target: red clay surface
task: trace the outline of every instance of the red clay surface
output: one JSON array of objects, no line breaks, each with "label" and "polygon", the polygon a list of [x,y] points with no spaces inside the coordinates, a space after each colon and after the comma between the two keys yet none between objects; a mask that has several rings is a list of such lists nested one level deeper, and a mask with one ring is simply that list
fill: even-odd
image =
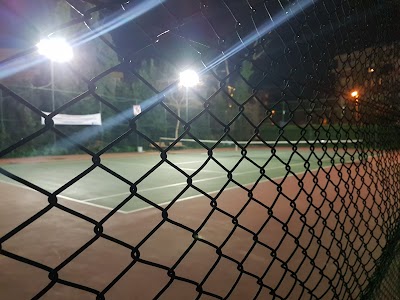
[{"label": "red clay surface", "polygon": [[[223,192],[217,199],[218,207],[232,215],[238,215],[238,223],[254,233],[258,232],[258,243],[252,248],[254,242],[252,234],[234,225],[231,218],[215,210],[199,234],[200,238],[220,247],[231,233],[230,237],[221,249],[222,253],[238,261],[244,260],[242,269],[259,277],[267,270],[263,283],[275,291],[279,298],[296,299],[334,298],[345,299],[350,296],[356,296],[368,285],[366,279],[373,274],[374,260],[379,257],[385,240],[382,234],[393,204],[390,199],[383,196],[390,183],[378,173],[376,163],[367,162],[363,165],[342,167],[341,172],[331,169],[319,170],[318,175],[309,173],[301,181],[304,185],[299,187],[299,180],[293,176],[278,181],[283,193],[278,192],[277,185],[271,182],[260,183],[253,191],[253,198],[269,207],[273,218],[268,214],[268,210],[253,200],[241,211],[249,199],[248,192],[241,189],[234,189]],[[93,224],[53,207],[43,216],[2,243],[2,249],[55,268],[82,246],[95,236]],[[172,268],[194,240],[191,232],[163,220],[161,212],[153,208],[128,214],[114,214],[104,225],[104,233],[132,245],[140,243],[158,224],[163,223],[139,249],[141,259]],[[202,285],[202,290],[225,297],[235,283],[240,278],[229,299],[253,299],[259,289],[256,278],[238,271],[237,264],[223,257],[219,257],[214,248],[198,240],[187,254],[174,269],[176,276],[201,283],[217,260],[217,265]],[[132,262],[131,250],[100,237],[83,252],[58,272],[59,278],[102,291]],[[153,299],[171,280],[166,270],[138,262],[120,279],[106,291],[104,299]],[[48,273],[0,254],[0,288],[2,299],[30,299],[49,284]],[[33,215],[48,205],[46,197],[36,192],[0,183],[0,237],[6,234]],[[198,228],[213,209],[208,198],[200,197],[192,200],[175,203],[168,211],[168,218],[194,230]],[[195,285],[175,279],[159,299],[216,299],[203,293],[200,298]],[[57,283],[40,299],[96,299],[96,295]],[[107,210],[65,200],[59,198],[59,203],[82,214],[99,221],[108,214]],[[274,299],[269,289],[264,287],[257,299]],[[310,296],[303,286],[313,292],[314,297]],[[292,271],[296,274],[297,279],[290,275]]]}]

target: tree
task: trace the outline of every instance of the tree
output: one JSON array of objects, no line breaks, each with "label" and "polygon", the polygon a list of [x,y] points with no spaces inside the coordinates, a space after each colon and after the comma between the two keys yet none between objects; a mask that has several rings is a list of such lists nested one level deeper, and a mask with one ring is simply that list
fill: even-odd
[{"label": "tree", "polygon": [[[231,71],[232,68],[227,59],[222,67],[228,79],[225,88],[225,92],[228,96],[222,93],[220,97],[216,99],[217,110],[226,115],[226,122],[229,122],[236,118],[230,127],[230,135],[237,140],[247,139],[252,133],[254,129],[249,123],[246,118],[257,124],[260,120],[260,114],[262,114],[262,107],[260,107],[258,102],[252,95],[252,90],[254,69],[250,56],[250,60],[246,59],[234,66],[234,71]],[[244,110],[239,109],[243,105]]]}]

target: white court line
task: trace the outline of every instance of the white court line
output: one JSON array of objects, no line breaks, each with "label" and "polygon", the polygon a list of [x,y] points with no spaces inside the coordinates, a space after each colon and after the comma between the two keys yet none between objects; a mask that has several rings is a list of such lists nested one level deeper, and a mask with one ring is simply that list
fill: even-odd
[{"label": "white court line", "polygon": [[[127,165],[127,164],[135,166],[135,165],[140,166],[151,168],[154,167],[154,164],[147,164],[132,162],[125,163],[123,162],[112,162],[113,164],[117,163],[118,164]],[[225,172],[208,170],[202,169],[202,172],[207,173],[214,173],[225,174]],[[158,169],[162,168],[166,168],[170,169],[171,167],[169,164],[165,163],[164,163],[157,168]],[[193,161],[192,162],[188,162],[176,163],[173,164],[177,165],[187,164],[191,163],[203,162],[205,161]],[[187,168],[179,168],[182,170],[192,171],[196,171],[199,169]],[[107,166],[106,162],[104,165]]]},{"label": "white court line", "polygon": [[[202,169],[201,172],[206,173],[213,173],[222,174],[226,174],[226,172],[217,171],[207,170]],[[180,168],[181,170],[194,171],[198,171],[198,169],[184,168]]]},{"label": "white court line", "polygon": [[[180,199],[174,202],[181,202],[201,197],[206,197],[202,194],[198,194],[198,195],[191,196]],[[128,213],[132,213],[145,210],[152,208],[155,208],[152,206],[149,206],[145,207],[125,212]],[[240,188],[238,185],[230,187],[224,189],[224,191]],[[166,202],[164,202],[156,205],[160,206],[165,206],[172,202],[170,201]],[[273,180],[277,180],[281,179],[285,177],[285,175],[281,176],[270,178]],[[221,191],[219,190],[209,192],[205,192],[209,195],[215,194]],[[271,181],[272,180],[267,179],[263,179],[258,182],[259,183]],[[243,184],[241,185],[246,186],[256,183],[254,182],[250,182],[250,183]],[[301,172],[298,172],[294,173],[295,175],[299,175],[304,173],[305,171]],[[318,168],[314,168],[316,169],[311,169],[310,172],[313,172],[320,169]],[[289,177],[294,176],[292,175],[294,174],[290,174],[286,177]],[[328,166],[324,167],[322,168],[324,169],[330,167]]]},{"label": "white court line", "polygon": [[[85,203],[85,201],[73,198],[59,194],[57,196],[58,198],[62,198],[66,200],[76,202],[81,204],[88,205],[99,208],[105,209],[111,211],[113,208],[97,204],[91,203]],[[20,183],[9,182],[4,180],[0,179],[0,183],[13,186],[19,188],[27,190],[37,192],[45,197],[47,196],[31,188]],[[119,210],[117,212],[124,214],[128,213],[127,212]]]},{"label": "white court line", "polygon": [[173,163],[176,165],[188,164],[202,162],[204,163],[204,160],[199,160],[197,161],[193,161],[185,162],[177,163]]},{"label": "white court line", "polygon": [[[71,201],[86,205],[88,205],[100,208],[105,209],[109,211],[112,211],[114,208],[109,207],[98,204],[88,202],[88,203],[84,201],[80,200],[79,200],[65,196],[59,195],[56,196],[62,198],[63,198],[69,201]],[[125,214],[129,212],[126,212],[121,210],[117,210],[118,214],[119,213]]]},{"label": "white court line", "polygon": [[[152,167],[155,165],[153,164],[147,164],[135,162],[123,162],[112,160],[111,163],[114,164],[116,163],[121,164],[126,164],[139,165],[148,167]],[[189,164],[196,163],[200,163],[198,162],[204,163],[204,160],[199,160],[197,161],[191,161],[175,163],[173,164],[178,165]],[[165,162],[164,164],[166,164]],[[163,166],[162,164],[161,166]]]},{"label": "white court line", "polygon": [[[161,186],[154,187],[143,189],[138,189],[138,193],[162,189],[179,186],[186,185],[187,185],[187,181],[183,182],[172,184]],[[108,198],[121,196],[128,195],[131,193],[129,192],[123,192],[125,193],[121,193],[109,195],[93,198],[91,198],[83,200],[84,202],[100,200]],[[206,181],[214,180],[216,179],[227,178],[227,177],[226,173],[224,176],[219,176],[201,179],[195,180],[192,182],[193,184]],[[259,170],[252,170],[254,171],[249,171],[237,173],[234,173],[232,177],[237,176],[254,173],[259,173]],[[284,169],[284,166],[277,166],[279,167],[268,168],[268,170],[279,169],[281,168]],[[304,162],[300,163],[292,164],[290,166],[304,165]],[[322,162],[331,161],[327,159],[326,160],[322,160]]]},{"label": "white court line", "polygon": [[[4,180],[0,179],[0,183],[6,184],[17,187],[28,190],[38,192],[40,195],[41,193],[31,188],[20,183],[9,182]],[[77,201],[79,201],[78,199]]]},{"label": "white court line", "polygon": [[[66,200],[75,202],[103,209],[110,211],[114,209],[106,206],[101,205],[87,202],[89,200],[81,200],[58,194],[57,197],[63,198]],[[20,183],[9,182],[0,179],[0,183],[13,186],[24,189],[37,192],[40,194],[41,193],[31,188]],[[127,214],[149,209],[154,207],[151,206],[141,208],[128,211],[119,210],[116,212],[123,214]],[[272,180],[276,180],[284,178],[285,176],[290,177],[296,175],[304,174],[307,170],[292,174],[288,174],[281,176],[271,178]],[[191,196],[177,200],[176,202],[180,202],[197,198],[204,196],[202,193],[197,195]],[[141,191],[157,189],[178,185],[187,184],[186,182],[182,183],[160,187],[146,189]],[[220,176],[216,177],[204,179],[200,179],[193,182],[200,182],[209,180],[213,180],[217,178],[223,178],[226,176]],[[121,193],[107,196],[101,198],[105,198],[114,197],[120,195],[126,195],[131,193]],[[248,171],[246,172],[237,173],[236,175],[240,175],[257,172],[259,171]],[[240,188],[239,186],[234,186],[224,189],[224,191],[233,189]],[[167,205],[172,201],[168,201],[156,205],[162,206]],[[207,194],[214,194],[220,192],[220,189],[215,191],[207,192]],[[318,167],[307,171],[313,172],[319,170],[321,167]],[[243,186],[247,186],[255,183],[250,181],[250,183],[242,184]],[[263,179],[258,182],[263,182],[270,181],[269,179]],[[290,165],[292,166],[298,165],[302,165],[305,163],[299,163],[295,164]],[[322,160],[322,162],[330,161],[330,159],[325,159],[327,160]],[[332,166],[322,167],[323,170]],[[360,160],[355,160],[351,163],[356,163]],[[271,169],[276,169],[281,167],[268,168]],[[335,166],[343,164],[342,163],[338,163]],[[368,156],[368,160],[372,159]]]},{"label": "white court line", "polygon": [[[293,174],[288,174],[281,176],[271,178],[271,180],[267,179],[266,179],[261,180],[257,183],[268,182],[272,180],[278,180],[284,178],[285,176],[290,177],[294,176],[295,175],[300,175],[305,173],[305,171],[299,171],[301,172],[296,172]],[[198,194],[198,195],[191,196],[180,199],[174,202],[180,202],[189,200],[201,197],[206,197],[202,194]],[[145,207],[128,211],[124,212],[127,214],[141,211],[149,209],[154,208],[153,206],[148,206],[146,207]],[[332,167],[332,166],[324,166],[326,167],[321,167],[305,170],[307,171],[314,172],[321,169],[326,169]],[[224,191],[240,188],[240,187],[236,185],[236,186],[225,188]],[[172,202],[170,201],[166,202],[164,202],[156,205],[160,206],[165,206]],[[215,194],[221,191],[219,190],[215,190],[217,191],[205,192],[209,195]],[[241,185],[246,186],[256,183],[254,182],[250,182],[250,183],[243,184]],[[342,163],[338,163],[333,166],[335,166],[342,165]],[[351,163],[355,163],[359,162],[359,160],[355,160],[355,161]]]}]

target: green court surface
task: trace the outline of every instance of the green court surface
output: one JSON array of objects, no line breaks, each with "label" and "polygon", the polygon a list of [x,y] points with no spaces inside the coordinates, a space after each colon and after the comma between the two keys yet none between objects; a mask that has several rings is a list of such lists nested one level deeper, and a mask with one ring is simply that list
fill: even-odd
[{"label": "green court surface", "polygon": [[[101,159],[101,164],[116,174],[123,177],[125,181],[99,167],[97,167],[69,187],[63,189],[64,185],[93,165],[90,156],[85,160],[68,159],[47,161],[38,163],[26,162],[12,163],[0,162],[0,167],[7,171],[32,183],[50,192],[55,192],[67,199],[109,208],[114,208],[122,201],[131,195],[129,182],[136,184],[138,194],[154,203],[165,205],[175,199],[179,201],[193,199],[201,195],[199,191],[187,185],[190,177],[193,185],[207,194],[213,194],[224,188],[236,188],[238,183],[245,186],[250,186],[259,180],[266,181],[283,177],[290,171],[290,175],[303,173],[307,170],[316,170],[321,167],[333,166],[354,160],[358,160],[358,155],[354,150],[335,152],[331,148],[325,152],[317,150],[312,152],[308,149],[300,150],[294,152],[290,149],[283,149],[277,148],[275,156],[270,150],[248,150],[244,159],[240,151],[216,151],[213,156],[224,168],[211,159],[199,172],[198,170],[209,158],[206,151],[176,151],[168,153],[166,162],[162,160],[158,152],[140,153],[114,157],[107,156]],[[121,212],[130,212],[148,207],[149,204],[135,196],[121,208]],[[1,174],[0,181],[12,184],[23,185]],[[232,180],[228,180],[228,169],[231,173]]]}]

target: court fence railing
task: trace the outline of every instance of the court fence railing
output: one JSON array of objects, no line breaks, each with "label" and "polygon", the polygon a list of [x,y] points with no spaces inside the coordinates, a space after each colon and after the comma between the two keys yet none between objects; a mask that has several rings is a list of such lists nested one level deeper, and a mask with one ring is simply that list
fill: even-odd
[{"label": "court fence railing", "polygon": [[[153,1],[57,0],[36,12],[27,10],[21,14],[36,14],[41,37],[64,36],[73,46],[75,58],[66,64],[56,64],[39,55],[34,43],[0,60],[0,174],[15,185],[35,191],[47,199],[47,206],[10,228],[0,228],[0,269],[5,258],[18,266],[28,265],[35,270],[48,273],[48,281],[27,297],[39,300],[60,286],[85,293],[85,299],[106,299],[129,270],[146,265],[165,273],[169,280],[162,288],[148,291],[152,298],[168,297],[176,282],[192,286],[195,298],[229,299],[238,289],[245,275],[258,288],[248,299],[262,298],[264,292],[272,299],[395,299],[400,293],[400,196],[400,79],[398,1],[277,1],[177,0]],[[93,226],[92,237],[55,266],[29,253],[25,247],[16,249],[9,245],[22,231],[30,229],[50,212],[60,210]],[[164,208],[142,195],[137,187],[145,179],[157,174],[158,167],[165,164],[187,178],[182,194],[190,188],[195,189],[209,202],[210,210],[198,227],[189,227],[175,219],[169,211],[178,205],[181,192]],[[8,157],[65,155],[78,153],[86,156],[92,166],[54,191],[35,184],[7,168]],[[92,171],[100,170],[130,186],[129,197],[121,197],[118,205],[97,219],[80,209],[61,203],[61,192],[81,181]],[[93,288],[78,276],[64,279],[63,271],[85,254],[98,239],[131,251],[131,262],[102,288]],[[104,226],[120,216],[118,211],[131,201],[143,201],[161,216],[161,222],[144,235],[131,240],[104,232]],[[175,263],[160,263],[144,245],[164,224],[186,232],[193,238]],[[140,150],[160,158],[141,178],[133,180],[103,165],[101,159],[111,152],[135,152]],[[216,253],[217,259],[200,281],[193,273],[180,276],[177,269],[197,243]],[[201,173],[209,162],[218,165],[227,177],[227,183],[215,194],[209,194],[193,183],[193,177]],[[222,214],[234,226],[219,245],[199,234],[215,212]],[[87,114],[101,111],[103,121],[102,126],[66,126],[53,124],[58,113]],[[229,255],[224,248],[239,228],[251,235],[253,244],[241,260]],[[205,283],[223,285],[223,278],[212,278],[223,259],[236,265],[235,281],[223,292],[208,291]],[[219,201],[230,183],[244,194],[243,205],[235,215],[222,208]],[[176,153],[197,155],[198,151],[203,152],[204,161],[193,174],[168,158]],[[235,172],[245,160],[260,172],[260,177],[250,188],[235,180]],[[255,230],[242,224],[240,218],[251,204],[257,205],[266,217],[257,221],[263,225]],[[260,275],[245,267],[259,246],[269,264]],[[234,166],[225,166],[215,150],[231,146],[238,152]],[[186,69],[196,70],[200,80],[191,86],[184,87],[178,73]],[[15,277],[6,277],[10,300],[26,288]],[[277,246],[269,239],[262,239],[262,231],[273,227],[277,223],[282,232]],[[271,160],[281,162],[285,175],[278,180],[267,176]],[[295,156],[305,165],[302,174],[293,171],[289,162]],[[284,203],[291,207],[288,219],[283,218],[276,207]],[[293,243],[294,252],[283,259],[281,244]],[[152,289],[152,285],[133,288],[126,297],[142,297],[134,291]],[[6,198],[25,207],[18,195],[1,194]],[[292,150],[286,162],[280,156],[282,146]],[[296,181],[297,189],[284,189],[288,177]],[[251,157],[252,147],[260,147],[265,156]],[[280,271],[273,282],[267,280],[276,264]],[[260,198],[254,190],[265,186],[261,182],[271,183]],[[303,255],[297,265],[292,258],[297,250]],[[46,233],[41,233],[39,243],[46,243]],[[296,219],[299,231],[288,225]],[[282,287],[290,281],[295,283],[283,291]],[[300,152],[300,148],[309,150],[307,156]],[[268,197],[273,191],[278,193],[274,199]],[[328,166],[322,163],[323,159],[333,162]],[[139,113],[133,113],[134,106],[139,107]],[[312,182],[310,192],[304,187]],[[312,270],[305,274],[306,264]],[[50,76],[54,88],[49,88]],[[305,212],[298,208],[306,204]],[[318,169],[310,169],[313,162]]]}]

